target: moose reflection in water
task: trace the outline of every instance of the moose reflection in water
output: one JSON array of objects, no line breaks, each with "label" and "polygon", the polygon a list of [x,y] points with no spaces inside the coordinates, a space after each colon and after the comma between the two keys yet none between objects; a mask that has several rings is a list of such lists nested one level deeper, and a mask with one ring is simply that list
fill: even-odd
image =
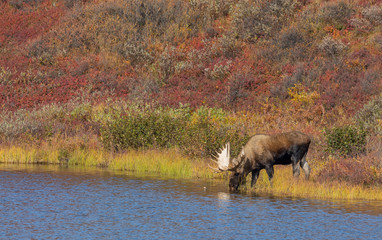
[{"label": "moose reflection in water", "polygon": [[219,154],[218,152],[216,158],[217,168],[212,167],[216,172],[231,171],[229,183],[230,190],[238,190],[239,186],[244,183],[247,176],[251,171],[252,173],[251,188],[255,185],[261,169],[266,169],[271,184],[274,172],[274,165],[287,165],[292,164],[293,168],[293,176],[298,177],[300,173],[299,165],[304,171],[306,179],[309,179],[310,168],[306,160],[306,156],[311,141],[310,137],[303,133],[296,131],[272,135],[256,135],[252,136],[242,149],[239,155],[236,158],[230,159],[230,145],[228,142]]}]

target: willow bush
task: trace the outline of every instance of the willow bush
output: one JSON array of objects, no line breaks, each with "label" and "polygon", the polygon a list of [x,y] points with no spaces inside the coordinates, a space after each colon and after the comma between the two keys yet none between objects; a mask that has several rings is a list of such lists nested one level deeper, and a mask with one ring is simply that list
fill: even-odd
[{"label": "willow bush", "polygon": [[377,135],[382,136],[382,94],[380,94],[380,95],[373,98],[367,103],[365,104],[361,110],[357,113],[355,117],[358,124],[363,127],[371,133]]},{"label": "willow bush", "polygon": [[220,109],[202,107],[191,114],[189,121],[186,125],[185,131],[182,137],[181,147],[187,155],[204,156],[210,156],[215,154],[225,143],[230,142],[232,151],[234,155],[238,154],[242,145],[248,140],[248,127],[243,124],[237,123],[236,124],[231,121],[228,113]]},{"label": "willow bush", "polygon": [[352,156],[361,154],[366,152],[366,139],[367,133],[364,128],[353,125],[346,125],[339,127],[334,127],[325,131],[325,134],[327,146],[326,150],[331,153],[335,153],[343,156],[347,156],[352,155]]},{"label": "willow bush", "polygon": [[221,147],[227,142],[230,142],[234,154],[238,153],[241,147],[248,138],[246,127],[242,124],[233,124],[229,122],[228,113],[220,109],[202,107],[194,111],[187,106],[181,106],[178,108],[167,108],[147,106],[142,107],[134,106],[123,109],[115,110],[101,123],[100,132],[100,138],[106,148],[119,151],[129,149],[168,148],[178,148],[188,155],[195,156],[211,156]]},{"label": "willow bush", "polygon": [[148,106],[140,107],[136,106],[132,106],[122,110],[114,110],[109,119],[103,123],[100,129],[100,136],[103,143],[106,148],[113,148],[116,150],[147,148],[157,147],[166,148],[178,145],[181,139],[181,135],[185,128],[185,124],[188,117],[187,108],[178,109],[177,112],[171,109],[155,108]]}]

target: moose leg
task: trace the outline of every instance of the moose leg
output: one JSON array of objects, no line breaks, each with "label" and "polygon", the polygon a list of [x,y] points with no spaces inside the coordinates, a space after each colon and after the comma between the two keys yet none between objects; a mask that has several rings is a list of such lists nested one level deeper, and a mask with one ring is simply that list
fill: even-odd
[{"label": "moose leg", "polygon": [[256,170],[252,170],[252,176],[251,187],[253,187],[256,183],[259,176],[260,170],[261,169],[254,169]]},{"label": "moose leg", "polygon": [[273,166],[269,166],[265,168],[268,175],[269,181],[271,186],[272,186],[272,182],[274,171],[274,170]]},{"label": "moose leg", "polygon": [[247,174],[243,174],[245,175],[241,175],[240,178],[240,185],[244,185],[245,187],[246,183],[246,178]]},{"label": "moose leg", "polygon": [[299,169],[297,158],[293,155],[291,158],[293,170],[293,176],[295,177],[299,177],[300,173],[300,167]]},{"label": "moose leg", "polygon": [[299,177],[300,173],[300,169],[298,164],[297,163],[293,163],[293,176],[297,178]]},{"label": "moose leg", "polygon": [[304,171],[306,180],[309,180],[310,170],[309,164],[307,163],[306,158],[306,152],[305,155],[303,157],[300,162],[300,166]]}]

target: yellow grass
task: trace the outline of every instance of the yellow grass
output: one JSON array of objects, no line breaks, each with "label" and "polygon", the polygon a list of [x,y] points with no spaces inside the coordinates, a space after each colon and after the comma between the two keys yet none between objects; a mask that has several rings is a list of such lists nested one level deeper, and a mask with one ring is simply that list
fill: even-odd
[{"label": "yellow grass", "polygon": [[292,172],[292,166],[275,166],[275,172],[272,185],[272,187],[269,182],[265,171],[263,170],[256,185],[255,189],[250,188],[249,184],[247,184],[247,191],[251,193],[266,193],[278,196],[301,197],[305,197],[321,199],[329,199],[368,200],[382,200],[382,189],[379,187],[369,187],[358,185],[352,185],[341,182],[317,182],[313,176],[309,181],[306,181],[303,172],[301,174],[299,178],[294,178]]},{"label": "yellow grass", "polygon": [[126,170],[135,171],[141,173],[156,173],[162,175],[186,178],[198,177],[199,178],[210,178],[214,177],[211,171],[207,170],[203,161],[195,159],[191,160],[185,157],[173,150],[162,151],[152,150],[147,151],[132,151],[121,154],[117,154],[110,159],[112,159],[109,164],[109,168],[116,170]]},{"label": "yellow grass", "polygon": [[[100,167],[111,170],[132,171],[142,174],[154,174],[172,177],[182,178],[225,179],[228,189],[228,180],[225,174],[214,174],[207,166],[206,161],[199,159],[190,159],[182,155],[175,150],[162,150],[130,151],[122,153],[114,153],[101,149],[84,149],[76,148],[70,151],[65,150],[52,146],[47,146],[39,148],[29,148],[13,146],[0,148],[0,163],[21,164],[65,164],[69,166]],[[305,181],[303,171],[298,179],[293,177],[291,166],[276,166],[272,186],[270,184],[264,169],[261,173],[258,181],[254,189],[250,189],[250,176],[249,174],[247,184],[243,190],[248,193],[263,194],[270,194],[276,196],[303,197],[322,199],[375,200],[382,200],[382,189],[379,187],[373,187],[357,186],[339,182],[330,182],[322,183],[315,181],[314,173],[310,181]]]},{"label": "yellow grass", "polygon": [[81,149],[77,148],[69,151],[55,148],[56,147],[30,148],[25,148],[16,146],[0,148],[0,163],[23,164],[61,164],[71,166],[98,167],[106,168],[113,170],[132,171],[140,173],[153,173],[166,176],[186,178],[214,178],[217,176],[208,169],[204,161],[197,159],[189,159],[183,156],[175,150],[164,150],[130,151],[122,153],[113,153],[105,150],[89,149]]},{"label": "yellow grass", "polygon": [[44,151],[39,149],[31,148],[26,149],[26,148],[19,147],[15,146],[10,146],[12,147],[0,148],[0,163],[26,164],[59,164],[58,160],[59,150],[52,149],[49,151]]}]

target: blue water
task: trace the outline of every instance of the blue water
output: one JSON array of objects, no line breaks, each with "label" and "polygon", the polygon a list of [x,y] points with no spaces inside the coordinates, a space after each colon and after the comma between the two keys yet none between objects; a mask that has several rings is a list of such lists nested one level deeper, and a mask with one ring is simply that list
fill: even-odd
[{"label": "blue water", "polygon": [[210,182],[191,180],[180,180],[168,179],[152,176],[136,176],[132,174],[95,170],[73,169],[65,169],[57,167],[35,167],[29,168],[0,165],[0,239],[246,239],[382,239],[382,202],[339,202],[305,199],[277,198],[269,196],[253,196],[227,193],[226,182]]}]

